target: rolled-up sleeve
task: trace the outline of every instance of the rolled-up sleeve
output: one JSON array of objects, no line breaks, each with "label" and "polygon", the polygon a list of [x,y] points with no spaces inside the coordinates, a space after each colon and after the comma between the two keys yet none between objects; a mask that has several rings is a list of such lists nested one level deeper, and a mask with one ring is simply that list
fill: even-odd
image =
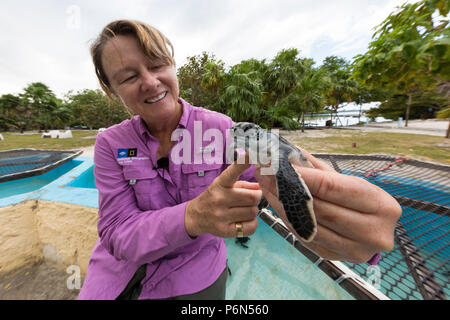
[{"label": "rolled-up sleeve", "polygon": [[100,133],[97,138],[95,146],[94,163],[95,182],[99,193],[99,210],[98,231],[100,240],[103,247],[118,260],[128,260],[139,265],[152,262],[166,255],[178,247],[188,244],[194,240],[190,238],[185,229],[184,219],[186,202],[177,205],[156,210],[143,211],[138,208],[134,191],[124,176],[122,168],[115,158],[113,150],[105,138]]}]

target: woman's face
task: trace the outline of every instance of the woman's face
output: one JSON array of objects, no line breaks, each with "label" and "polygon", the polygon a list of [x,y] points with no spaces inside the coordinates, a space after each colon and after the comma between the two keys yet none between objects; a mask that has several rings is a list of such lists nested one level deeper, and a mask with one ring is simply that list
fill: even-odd
[{"label": "woman's face", "polygon": [[163,61],[153,60],[146,56],[139,45],[135,37],[131,36],[118,36],[109,40],[105,45],[102,56],[102,64],[105,73],[115,94],[119,96],[124,104],[136,114],[140,115],[150,128],[161,126],[161,124],[166,124],[180,113],[181,107],[178,102],[179,90],[175,67],[164,63]]}]

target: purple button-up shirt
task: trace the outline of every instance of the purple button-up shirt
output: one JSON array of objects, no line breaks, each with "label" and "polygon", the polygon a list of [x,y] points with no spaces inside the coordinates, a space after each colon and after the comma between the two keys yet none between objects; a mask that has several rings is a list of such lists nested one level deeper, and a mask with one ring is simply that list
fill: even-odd
[{"label": "purple button-up shirt", "polygon": [[[216,163],[209,161],[198,161],[206,151],[211,154],[212,145],[226,148],[228,131],[234,122],[225,115],[193,106],[179,98],[183,111],[178,128],[187,130],[191,136],[191,163],[182,163],[169,154],[169,170],[158,169],[156,153],[159,143],[148,131],[143,120],[138,116],[111,127],[97,136],[94,155],[95,171],[95,182],[99,192],[99,213],[98,228],[99,238],[93,250],[84,282],[78,299],[115,299],[124,289],[140,266],[146,264],[146,276],[142,282],[143,287],[139,299],[163,298],[194,293],[204,289],[214,283],[226,267],[226,247],[223,239],[207,233],[192,239],[186,232],[184,221],[186,204],[205,190],[218,175],[227,167],[225,150],[223,154],[223,160]],[[194,143],[194,129],[198,130],[199,122],[203,133],[209,129],[219,130],[223,136],[223,141],[216,141],[207,137],[200,143]],[[242,175],[241,179],[253,181],[253,166]],[[184,134],[175,144],[173,148],[179,147],[180,142],[186,142]],[[212,156],[222,156],[213,147]]]}]

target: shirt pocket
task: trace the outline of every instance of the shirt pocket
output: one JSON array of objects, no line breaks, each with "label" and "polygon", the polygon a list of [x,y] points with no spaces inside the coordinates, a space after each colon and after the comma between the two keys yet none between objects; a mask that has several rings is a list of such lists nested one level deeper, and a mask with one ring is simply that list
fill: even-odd
[{"label": "shirt pocket", "polygon": [[163,184],[157,173],[157,171],[148,166],[124,166],[123,171],[125,179],[130,183],[135,193],[137,205],[142,211],[158,209],[161,201],[164,200],[162,195],[166,193]]},{"label": "shirt pocket", "polygon": [[204,191],[213,181],[217,177],[221,174],[223,165],[221,164],[182,164],[181,168],[183,176],[183,182],[184,182],[180,191],[184,202],[191,200],[196,197]]}]

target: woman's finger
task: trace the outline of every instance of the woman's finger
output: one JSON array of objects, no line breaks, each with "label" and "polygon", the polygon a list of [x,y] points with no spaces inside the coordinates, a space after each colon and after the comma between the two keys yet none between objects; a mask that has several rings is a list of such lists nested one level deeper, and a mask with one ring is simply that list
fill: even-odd
[{"label": "woman's finger", "polygon": [[313,252],[317,255],[324,259],[331,260],[348,260],[344,258],[343,258],[341,254],[338,253],[322,247],[319,245],[313,242],[309,242],[309,243],[302,242],[302,245]]},{"label": "woman's finger", "polygon": [[[311,248],[318,246],[334,254],[335,259],[351,261],[368,261],[377,251],[369,248],[360,242],[342,236],[323,225],[318,224],[317,229],[317,233],[312,242],[306,243],[300,239],[300,241],[307,246],[311,245]],[[327,255],[323,257],[330,259]]]},{"label": "woman's finger", "polygon": [[249,182],[244,180],[241,180],[237,181],[233,184],[233,188],[242,188],[254,190],[260,190],[260,188],[259,183],[255,182]]},{"label": "woman's finger", "polygon": [[[214,181],[217,185],[218,184],[223,187],[232,187],[235,182],[238,181],[239,177],[250,167],[247,160],[248,156],[246,155],[239,155],[239,158],[235,161],[222,172]],[[245,162],[240,161],[244,159]]]},{"label": "woman's finger", "polygon": [[227,212],[227,218],[226,216],[227,221],[231,223],[231,222],[250,221],[256,218],[258,213],[258,209],[257,206],[250,206],[246,207],[236,207],[230,208]]},{"label": "woman's finger", "polygon": [[276,181],[274,175],[267,175],[261,174],[260,168],[257,168],[254,173],[254,175],[260,186],[262,188],[269,192],[274,194],[277,195]]},{"label": "woman's finger", "polygon": [[317,223],[335,231],[337,233],[343,236],[363,242],[367,239],[367,235],[374,231],[375,226],[373,222],[374,217],[373,217],[368,214],[362,214],[357,211],[343,207],[319,198],[314,198],[313,205]]},{"label": "woman's finger", "polygon": [[236,223],[241,223],[242,227],[243,238],[251,235],[256,231],[258,224],[258,220],[259,219],[255,218],[250,220],[244,221],[240,221],[229,223],[228,225],[226,234],[223,236],[226,238],[232,238],[237,237],[239,236],[238,231],[238,227],[237,229]]},{"label": "woman's finger", "polygon": [[377,213],[379,210],[380,202],[386,198],[383,190],[372,184],[360,178],[345,175],[334,172],[320,170],[309,168],[294,167],[298,173],[300,173],[307,185],[312,195],[319,198],[341,206],[365,213]]},{"label": "woman's finger", "polygon": [[220,196],[221,201],[224,202],[223,206],[228,208],[243,207],[247,207],[256,206],[259,202],[263,193],[260,189],[238,188],[234,187],[224,191]]},{"label": "woman's finger", "polygon": [[[373,246],[367,245],[365,235],[370,234],[370,232],[364,228],[362,233],[361,226],[365,224],[366,220],[361,220],[359,216],[355,221],[350,218],[351,212],[344,211],[349,209],[347,209],[325,203],[320,199],[315,199],[316,207],[315,206],[316,218],[318,219],[317,232],[312,242],[307,243],[301,240],[289,224],[289,228],[303,244],[317,252],[321,256],[328,259],[347,260],[358,261],[374,254],[377,250]],[[283,220],[286,219],[281,202],[272,193],[265,193],[265,196],[271,206]],[[337,209],[336,212],[325,213],[321,210]],[[346,218],[340,221],[341,214]],[[368,216],[358,214],[363,217]]]}]

